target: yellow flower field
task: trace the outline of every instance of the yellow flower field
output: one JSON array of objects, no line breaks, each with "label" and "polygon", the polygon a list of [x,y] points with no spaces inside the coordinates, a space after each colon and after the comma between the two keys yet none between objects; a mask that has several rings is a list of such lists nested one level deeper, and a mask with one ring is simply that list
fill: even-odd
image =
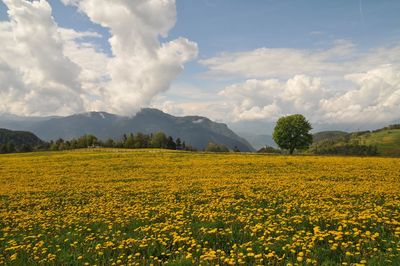
[{"label": "yellow flower field", "polygon": [[250,154],[211,154],[156,150],[131,150],[99,149],[62,152],[0,155],[0,264],[12,265],[59,264],[68,265],[193,265],[400,265],[400,159],[392,158],[321,157],[301,156],[288,157]]}]

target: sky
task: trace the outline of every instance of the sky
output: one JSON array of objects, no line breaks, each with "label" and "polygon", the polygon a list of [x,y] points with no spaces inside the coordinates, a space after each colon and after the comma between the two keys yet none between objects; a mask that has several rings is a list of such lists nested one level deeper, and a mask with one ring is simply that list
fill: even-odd
[{"label": "sky", "polygon": [[123,115],[133,115],[143,107],[154,107],[175,115],[201,115],[230,124],[245,125],[274,123],[280,116],[296,113],[304,114],[313,124],[375,125],[400,122],[400,15],[400,0],[340,0],[336,1],[302,0],[293,1],[281,0],[114,0],[52,0],[46,1],[0,0],[0,112],[27,116],[48,115],[65,115],[89,111],[106,111]]}]

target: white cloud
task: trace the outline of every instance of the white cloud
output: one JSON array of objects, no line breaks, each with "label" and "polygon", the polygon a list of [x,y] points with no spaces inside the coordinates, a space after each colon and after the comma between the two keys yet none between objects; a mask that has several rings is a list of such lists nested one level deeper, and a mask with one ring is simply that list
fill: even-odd
[{"label": "white cloud", "polygon": [[280,116],[296,113],[304,114],[314,124],[365,124],[374,125],[392,122],[400,118],[400,66],[387,64],[367,71],[349,74],[343,77],[347,82],[341,90],[336,89],[336,84],[320,77],[314,77],[306,75],[296,75],[286,80],[272,79],[250,79],[227,86],[217,94],[205,91],[199,88],[185,84],[176,85],[165,95],[156,97],[153,106],[171,114],[180,115],[203,115],[218,121],[231,122],[248,121],[269,122],[274,123]]},{"label": "white cloud", "polygon": [[342,64],[338,64],[337,61],[348,57],[354,52],[355,46],[352,42],[343,40],[337,40],[332,47],[324,50],[314,50],[283,48],[260,48],[250,51],[230,53],[224,53],[218,56],[202,60],[199,62],[209,68],[208,75],[213,77],[217,76],[255,78],[287,78],[299,74],[315,75],[341,72],[342,68]]},{"label": "white cloud", "polygon": [[392,65],[385,65],[378,68],[362,73],[347,75],[346,78],[355,84],[355,88],[335,97],[322,100],[320,106],[325,118],[348,122],[362,122],[369,123],[391,121],[400,118],[400,67]]},{"label": "white cloud", "polygon": [[262,119],[271,121],[275,121],[279,116],[295,112],[303,112],[312,113],[319,104],[319,100],[327,93],[323,87],[320,79],[302,75],[297,75],[285,82],[274,79],[262,80],[251,79],[244,82],[226,87],[220,94],[230,101],[233,111],[230,118],[235,121],[246,120],[255,120]]},{"label": "white cloud", "polygon": [[197,56],[197,44],[184,38],[180,38],[160,44],[159,37],[166,37],[170,29],[176,24],[176,12],[175,1],[169,0],[136,1],[120,0],[113,1],[101,0],[84,0],[78,1],[64,0],[64,3],[75,5],[93,21],[109,29],[112,36],[109,40],[113,55],[108,64],[107,69],[110,76],[110,81],[107,85],[106,89],[109,95],[109,104],[117,113],[131,114],[143,106],[148,105],[154,96],[168,89],[171,83],[183,69],[183,64]]},{"label": "white cloud", "polygon": [[2,46],[0,50],[0,60],[2,66],[0,76],[0,91],[2,98],[0,105],[0,111],[7,112],[29,114],[38,114],[45,112],[59,113],[83,111],[83,102],[80,96],[82,90],[78,79],[80,68],[63,55],[63,44],[51,15],[51,8],[46,1],[39,1],[29,2],[21,0],[3,0],[8,8],[8,14],[11,22],[0,22],[0,42]]},{"label": "white cloud", "polygon": [[365,72],[348,75],[344,77],[351,82],[353,86],[342,92],[336,92],[323,84],[322,79],[303,75],[297,75],[285,81],[279,81],[274,79],[260,80],[253,79],[226,87],[220,93],[230,105],[232,110],[230,119],[234,121],[247,120],[262,120],[274,122],[282,115],[301,113],[313,122],[322,123],[379,123],[392,121],[400,117],[400,67],[393,65],[385,65]]},{"label": "white cloud", "polygon": [[[335,42],[330,48],[322,49],[309,49],[263,48],[243,52],[225,53],[199,62],[208,68],[207,77],[231,79],[236,82],[222,90],[219,95],[224,98],[219,100],[230,106],[229,121],[261,120],[273,122],[283,115],[295,113],[305,114],[312,122],[321,123],[388,123],[400,118],[400,104],[399,100],[400,90],[400,44],[362,51],[349,41],[340,40]],[[241,82],[237,82],[238,79],[245,79]]]},{"label": "white cloud", "polygon": [[226,122],[230,119],[228,114],[231,110],[232,106],[226,103],[219,101],[197,101],[179,102],[172,100],[164,100],[152,106],[170,114],[178,116],[204,116],[215,121]]},{"label": "white cloud", "polygon": [[281,48],[260,48],[253,50],[241,52],[227,53],[223,53],[217,56],[198,61],[208,68],[207,75],[211,77],[238,78],[251,78],[264,79],[273,78],[288,79],[296,75],[322,76],[329,79],[341,78],[350,72],[362,72],[379,66],[383,64],[397,64],[400,60],[400,45],[371,49],[367,51],[362,51],[356,47],[356,45],[350,41],[344,40],[338,40],[333,43],[332,47],[323,49],[303,49]]},{"label": "white cloud", "polygon": [[81,95],[86,110],[109,110],[107,99],[109,98],[109,94],[106,88],[110,78],[108,73],[107,66],[110,60],[109,56],[94,44],[87,41],[82,41],[86,38],[99,38],[102,36],[96,32],[86,31],[88,32],[78,32],[72,29],[62,28],[57,28],[64,42],[64,55],[76,64],[80,66],[81,70],[79,77],[82,89],[85,93]]},{"label": "white cloud", "polygon": [[183,64],[197,56],[197,44],[181,38],[166,42],[160,42],[160,37],[165,37],[176,22],[176,12],[175,1],[165,0],[137,1],[108,1],[102,0],[62,1],[66,4],[75,5],[93,21],[109,29],[111,36],[109,40],[113,56],[109,56],[98,48],[90,39],[102,37],[98,32],[82,32],[58,27],[51,14],[51,7],[47,1],[3,0],[7,7],[10,21],[0,22],[0,102],[0,112],[29,115],[58,114],[67,114],[89,110],[102,110],[131,115],[141,107],[147,106],[153,97],[169,88],[170,84],[183,69]]}]

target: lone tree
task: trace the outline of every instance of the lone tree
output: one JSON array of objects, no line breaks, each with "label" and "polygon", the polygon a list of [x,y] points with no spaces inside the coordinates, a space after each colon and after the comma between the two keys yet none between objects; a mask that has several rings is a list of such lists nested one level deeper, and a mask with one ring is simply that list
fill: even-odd
[{"label": "lone tree", "polygon": [[278,120],[273,133],[273,138],[276,143],[280,148],[289,150],[290,155],[291,153],[292,155],[295,149],[306,149],[311,145],[313,140],[312,135],[308,132],[312,129],[311,125],[302,114],[297,114],[291,115],[282,117]]}]

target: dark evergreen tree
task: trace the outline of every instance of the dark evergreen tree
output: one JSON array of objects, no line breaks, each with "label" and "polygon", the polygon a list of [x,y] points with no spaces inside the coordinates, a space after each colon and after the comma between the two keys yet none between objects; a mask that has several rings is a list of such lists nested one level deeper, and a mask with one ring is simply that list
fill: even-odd
[{"label": "dark evergreen tree", "polygon": [[166,147],[167,149],[171,149],[176,150],[177,146],[176,144],[171,136],[169,136],[167,141],[167,145]]}]

